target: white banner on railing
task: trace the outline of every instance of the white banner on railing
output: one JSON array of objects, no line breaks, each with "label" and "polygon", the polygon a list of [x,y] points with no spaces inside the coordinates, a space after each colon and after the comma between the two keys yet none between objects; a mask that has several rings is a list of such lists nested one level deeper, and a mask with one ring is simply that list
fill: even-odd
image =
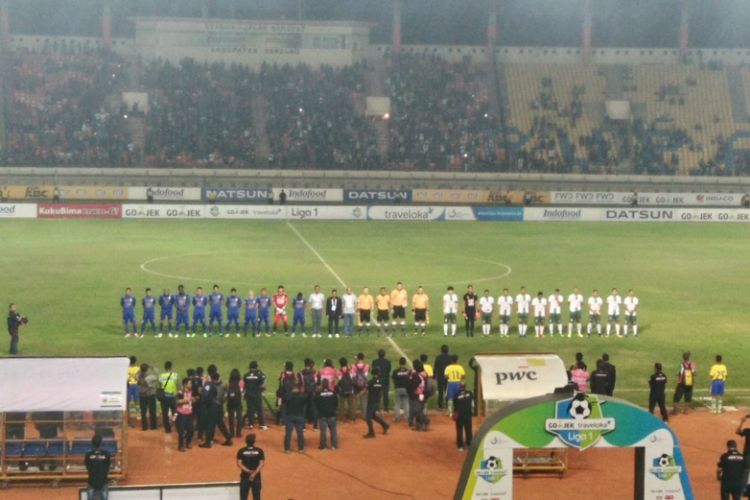
[{"label": "white banner on railing", "polygon": [[591,207],[561,208],[525,207],[524,212],[524,221],[591,221],[614,222],[701,222],[711,223],[716,222],[722,223],[731,222],[750,223],[750,209],[718,208],[663,208],[655,207],[647,208],[643,207],[635,208],[601,208]]},{"label": "white banner on railing", "polygon": [[[97,411],[104,410],[125,411],[127,402],[126,397],[127,369],[130,361],[125,357],[71,357],[69,358],[10,358],[0,359],[0,412],[67,411]],[[40,383],[40,381],[54,381],[54,383]],[[61,390],[61,388],[75,388],[75,390]]]},{"label": "white banner on railing", "polygon": [[37,204],[31,203],[0,203],[0,219],[7,218],[37,218]]},{"label": "white banner on railing", "polygon": [[443,219],[447,207],[437,206],[414,206],[410,207],[398,206],[370,206],[368,210],[368,218],[372,220],[417,221],[430,221]]},{"label": "white banner on railing", "polygon": [[160,187],[153,186],[149,187],[128,187],[128,200],[148,200],[149,190],[154,201],[201,201],[201,188],[195,187]]},{"label": "white banner on railing", "polygon": [[200,219],[207,217],[207,206],[196,204],[187,204],[183,205],[171,204],[123,204],[122,209],[122,218],[153,219]]},{"label": "white banner on railing", "polygon": [[566,385],[568,380],[565,364],[557,354],[477,354],[474,357],[480,367],[482,396],[484,400],[503,401],[511,401],[535,397],[553,393],[555,389]]},{"label": "white banner on railing", "polygon": [[668,206],[681,207],[690,206],[739,207],[744,194],[738,193],[676,193],[654,192],[607,192],[585,191],[551,191],[550,196],[550,204],[589,205],[632,205],[633,199],[637,193],[638,206]]}]

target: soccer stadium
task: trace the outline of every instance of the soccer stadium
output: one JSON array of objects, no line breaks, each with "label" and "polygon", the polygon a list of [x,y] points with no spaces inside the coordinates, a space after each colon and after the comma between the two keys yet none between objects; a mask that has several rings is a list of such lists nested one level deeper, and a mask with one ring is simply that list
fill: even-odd
[{"label": "soccer stadium", "polygon": [[9,334],[0,356],[0,497],[64,499],[547,499],[565,495],[589,499],[738,499],[750,492],[750,374],[742,365],[748,341],[750,277],[750,111],[750,6],[744,0],[462,0],[0,0],[0,272]]}]

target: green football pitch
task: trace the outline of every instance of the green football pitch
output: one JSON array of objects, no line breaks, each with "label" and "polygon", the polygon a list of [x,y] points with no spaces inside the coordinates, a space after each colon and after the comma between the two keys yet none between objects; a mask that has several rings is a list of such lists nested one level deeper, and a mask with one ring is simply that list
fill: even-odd
[{"label": "green football pitch", "polygon": [[[5,303],[13,301],[31,320],[21,339],[21,354],[29,356],[133,355],[159,367],[169,358],[181,374],[189,367],[216,363],[223,375],[236,366],[242,371],[255,358],[273,379],[287,358],[298,368],[309,355],[319,367],[324,358],[352,357],[361,350],[370,359],[383,347],[395,364],[401,350],[411,358],[425,352],[432,359],[445,341],[465,364],[475,352],[555,352],[571,363],[576,351],[582,351],[591,367],[602,352],[608,352],[618,371],[617,395],[641,404],[646,403],[646,382],[655,361],[663,362],[672,387],[682,351],[691,350],[698,367],[699,396],[707,393],[709,367],[715,353],[723,353],[729,372],[728,401],[750,399],[750,373],[744,365],[748,341],[750,282],[750,228],[744,225],[555,223],[446,223],[179,221],[0,221],[2,231],[0,268]],[[248,290],[284,284],[291,295],[301,291],[307,296],[316,282],[325,289],[369,286],[374,293],[381,285],[390,289],[401,280],[411,293],[422,284],[431,298],[431,321],[427,337],[394,336],[395,344],[377,336],[333,339],[277,338],[123,338],[119,300],[125,287],[132,287],[139,301],[146,286],[159,292],[183,282],[190,294],[198,286],[220,285],[225,293],[236,286],[243,297]],[[462,294],[468,282],[497,296],[505,286],[514,294],[525,284],[532,294],[542,289],[547,295],[558,286],[566,296],[576,284],[585,296],[596,287],[606,296],[611,287],[634,288],[641,301],[639,338],[532,338],[519,339],[513,327],[510,338],[498,338],[496,317],[492,337],[465,338],[461,321],[457,337],[446,339],[442,333],[441,295],[449,284]]]}]

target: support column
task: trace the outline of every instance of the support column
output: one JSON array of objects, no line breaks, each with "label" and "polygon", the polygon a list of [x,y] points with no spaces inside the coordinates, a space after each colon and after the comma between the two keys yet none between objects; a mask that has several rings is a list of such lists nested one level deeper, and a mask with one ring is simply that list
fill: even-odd
[{"label": "support column", "polygon": [[687,55],[687,51],[689,46],[689,0],[682,0],[680,8],[680,22],[679,45],[679,53],[680,61],[683,61]]},{"label": "support column", "polygon": [[393,0],[393,10],[392,33],[392,52],[395,54],[399,54],[401,47],[401,14],[402,0]]},{"label": "support column", "polygon": [[490,63],[494,65],[494,58],[497,41],[497,26],[498,6],[497,4],[498,0],[489,0],[488,18],[487,27],[487,44],[488,56]]},{"label": "support column", "polygon": [[201,15],[203,19],[207,19],[209,16],[209,7],[208,0],[202,0],[201,5]]},{"label": "support column", "polygon": [[10,23],[10,17],[9,0],[0,0],[0,40],[4,44],[9,44],[11,36]]},{"label": "support column", "polygon": [[582,41],[581,50],[582,48],[582,62],[587,63],[591,60],[592,44],[592,20],[593,4],[592,0],[584,0],[583,9]]},{"label": "support column", "polygon": [[111,0],[103,0],[102,5],[102,27],[101,31],[102,41],[103,46],[109,48],[112,44],[112,21],[111,4]]}]

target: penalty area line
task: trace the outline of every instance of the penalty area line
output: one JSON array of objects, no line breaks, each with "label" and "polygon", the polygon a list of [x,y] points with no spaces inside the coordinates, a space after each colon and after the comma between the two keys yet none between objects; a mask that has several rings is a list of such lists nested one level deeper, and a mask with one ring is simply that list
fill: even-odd
[{"label": "penalty area line", "polygon": [[[317,258],[321,263],[334,277],[344,288],[349,287],[341,277],[328,263],[317,250],[297,229],[294,225],[287,221],[286,225]],[[392,337],[386,337],[390,343],[400,356],[409,359],[409,357],[393,339]]]}]

